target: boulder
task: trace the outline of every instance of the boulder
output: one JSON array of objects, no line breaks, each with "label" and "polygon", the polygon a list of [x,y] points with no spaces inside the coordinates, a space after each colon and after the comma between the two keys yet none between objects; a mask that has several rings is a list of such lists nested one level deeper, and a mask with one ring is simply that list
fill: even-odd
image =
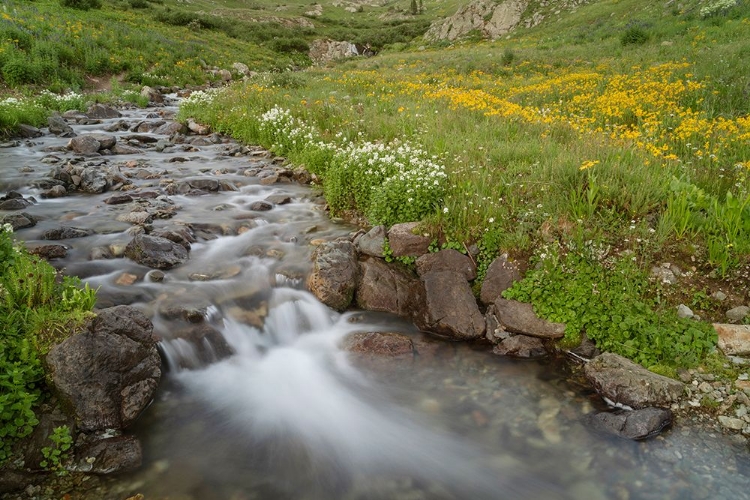
[{"label": "boulder", "polygon": [[72,128],[67,123],[64,118],[58,115],[53,115],[48,118],[48,126],[50,133],[58,136],[67,137],[75,137],[75,134]]},{"label": "boulder", "polygon": [[68,249],[65,245],[57,244],[50,244],[46,245],[36,245],[28,247],[28,250],[30,254],[39,256],[47,260],[51,260],[66,257]]},{"label": "boulder", "polygon": [[153,398],[161,376],[161,360],[158,353],[152,324],[141,312],[128,306],[117,306],[102,310],[88,323],[85,331],[75,334],[52,348],[46,358],[50,380],[64,405],[75,417],[80,429],[85,432],[109,429],[122,429],[131,425]]},{"label": "boulder", "polygon": [[264,200],[275,205],[285,205],[291,203],[292,199],[289,195],[283,194],[273,194],[266,197]]},{"label": "boulder", "polygon": [[31,485],[41,482],[45,479],[45,475],[37,474],[20,470],[4,469],[0,469],[0,494],[16,492],[23,490]]},{"label": "boulder", "polygon": [[65,196],[67,192],[66,188],[62,185],[56,185],[41,193],[41,197],[50,199],[55,198],[59,198]]},{"label": "boulder", "polygon": [[548,339],[553,339],[560,338],[564,336],[565,325],[560,323],[553,323],[539,318],[534,312],[531,304],[499,298],[494,303],[494,310],[500,327],[512,333],[520,334]]},{"label": "boulder", "polygon": [[143,86],[139,94],[143,97],[148,98],[149,103],[160,104],[164,102],[163,94],[160,91],[149,86]]},{"label": "boulder", "polygon": [[412,256],[417,257],[427,253],[431,240],[429,236],[425,236],[421,234],[414,234],[414,230],[421,224],[417,222],[395,224],[388,232],[388,239],[390,248],[394,257]]},{"label": "boulder", "polygon": [[464,276],[454,271],[439,271],[429,273],[422,278],[425,290],[425,299],[424,310],[416,319],[418,326],[428,331],[457,340],[466,340],[477,339],[484,335],[486,326],[484,318],[480,312],[470,287]]},{"label": "boulder", "polygon": [[519,358],[539,358],[549,355],[543,343],[539,338],[522,335],[514,335],[503,340],[493,348],[493,353],[500,355]]},{"label": "boulder", "polygon": [[22,212],[17,214],[12,214],[4,216],[0,221],[3,224],[7,223],[11,225],[14,231],[30,227],[35,226],[37,222],[35,218],[26,212]]},{"label": "boulder", "polygon": [[587,363],[584,370],[586,377],[600,395],[616,405],[623,405],[635,409],[639,409],[654,406],[668,406],[673,402],[679,399],[684,390],[684,384],[680,382],[651,372],[631,361],[614,353],[603,353]]},{"label": "boulder", "polygon": [[365,234],[362,235],[355,241],[358,251],[362,254],[381,258],[385,256],[383,251],[386,235],[386,230],[385,226],[380,225],[372,228]]},{"label": "boulder", "polygon": [[256,201],[251,203],[248,207],[249,210],[256,211],[268,211],[272,209],[273,209],[273,205],[266,201],[261,201]]},{"label": "boulder", "polygon": [[311,41],[310,48],[308,55],[314,64],[324,65],[330,62],[350,57],[357,56],[358,52],[356,47],[353,43],[344,41],[337,41],[329,39],[319,39]]},{"label": "boulder", "polygon": [[98,119],[120,118],[122,115],[120,112],[110,106],[105,105],[101,104],[94,104],[87,109],[86,116],[89,118]]},{"label": "boulder", "polygon": [[424,300],[424,289],[420,281],[408,271],[395,264],[389,265],[379,258],[367,258],[359,263],[360,278],[356,291],[356,303],[358,307],[366,310],[392,313],[407,318],[412,317],[418,309],[422,308]]},{"label": "boulder", "polygon": [[750,325],[714,324],[714,328],[718,336],[718,347],[726,356],[746,356],[750,355]]},{"label": "boulder", "polygon": [[22,198],[13,198],[0,201],[0,210],[9,211],[21,210],[33,204],[32,202],[26,199]]},{"label": "boulder", "polygon": [[592,414],[585,419],[595,429],[628,439],[637,440],[643,440],[656,436],[664,429],[671,425],[673,418],[673,414],[669,409],[650,407],[632,411],[620,410],[612,412],[603,412]]},{"label": "boulder", "polygon": [[192,119],[188,119],[187,124],[188,129],[194,134],[199,135],[208,135],[210,132],[210,128],[206,125],[201,124],[197,122]]},{"label": "boulder", "polygon": [[122,435],[97,440],[81,447],[76,450],[78,469],[84,472],[96,474],[111,474],[128,472],[137,470],[142,464],[142,451],[140,442],[135,436],[127,435]]},{"label": "boulder", "polygon": [[138,154],[143,153],[141,149],[131,146],[123,144],[117,143],[110,150],[112,154],[119,155],[125,155]]},{"label": "boulder", "polygon": [[472,260],[467,256],[453,249],[445,249],[434,253],[430,253],[423,255],[417,259],[416,266],[418,275],[422,277],[431,272],[440,271],[453,271],[463,275],[468,282],[476,278],[476,266]]},{"label": "boulder", "polygon": [[85,237],[94,234],[94,231],[90,229],[71,227],[59,227],[61,228],[50,229],[43,232],[42,237],[43,240],[56,240],[78,238]]},{"label": "boulder", "polygon": [[731,321],[740,322],[744,320],[750,313],[750,307],[742,305],[742,306],[735,307],[726,311],[726,317]]},{"label": "boulder", "polygon": [[25,124],[20,124],[18,127],[18,131],[20,136],[26,138],[35,138],[43,136],[45,134],[41,130],[33,126]]},{"label": "boulder", "polygon": [[523,16],[529,4],[529,0],[507,0],[496,2],[492,0],[475,0],[470,3],[462,5],[454,15],[448,18],[434,22],[424,36],[429,41],[447,40],[452,41],[468,35],[473,32],[479,32],[484,38],[495,39],[513,30],[522,22]]},{"label": "boulder", "polygon": [[110,205],[117,205],[122,204],[129,203],[133,201],[133,197],[128,194],[116,194],[104,200],[104,203]]},{"label": "boulder", "polygon": [[508,255],[505,254],[494,259],[488,268],[487,272],[480,291],[480,299],[483,304],[490,305],[500,298],[503,291],[511,287],[514,282],[521,279],[521,275],[519,267],[517,263],[509,260]]},{"label": "boulder", "polygon": [[81,173],[81,179],[79,187],[80,190],[87,193],[94,194],[102,193],[108,189],[109,183],[106,172],[100,168],[91,166],[84,169]]},{"label": "boulder", "polygon": [[113,148],[117,142],[117,138],[111,135],[99,133],[91,133],[93,134],[88,134],[100,143],[100,150],[109,150]]},{"label": "boulder", "polygon": [[188,256],[188,251],[181,245],[165,238],[143,234],[138,234],[128,244],[125,249],[125,256],[141,264],[152,268],[161,269],[169,269],[181,264],[187,260]]},{"label": "boulder", "polygon": [[71,138],[66,147],[71,150],[76,154],[89,155],[97,154],[101,146],[101,143],[91,135],[82,135]]},{"label": "boulder", "polygon": [[357,354],[394,358],[413,358],[414,354],[414,347],[411,339],[404,334],[391,332],[360,332],[351,334],[344,338],[341,344],[342,350]]},{"label": "boulder", "polygon": [[338,240],[324,243],[317,247],[312,255],[313,269],[307,281],[307,285],[310,290],[321,302],[338,311],[342,311],[349,306],[353,298],[358,276],[358,267],[357,258],[354,246],[351,242]]},{"label": "boulder", "polygon": [[218,179],[206,177],[192,179],[188,181],[189,186],[195,189],[199,189],[204,191],[215,192],[219,190],[220,185]]}]

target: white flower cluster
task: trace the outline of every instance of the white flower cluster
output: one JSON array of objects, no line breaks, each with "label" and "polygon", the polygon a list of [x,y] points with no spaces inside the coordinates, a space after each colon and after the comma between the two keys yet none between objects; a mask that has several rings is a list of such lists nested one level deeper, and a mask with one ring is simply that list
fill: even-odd
[{"label": "white flower cluster", "polygon": [[9,223],[4,223],[0,228],[3,232],[8,233],[13,233],[13,226]]},{"label": "white flower cluster", "polygon": [[299,149],[313,145],[324,148],[329,147],[323,143],[315,144],[315,136],[314,129],[302,120],[293,116],[290,110],[275,106],[261,115],[260,122],[260,130],[267,134],[267,138],[273,142],[274,149],[279,149],[282,154],[290,150]]},{"label": "white flower cluster", "polygon": [[67,104],[76,103],[84,99],[84,97],[82,94],[71,91],[61,95],[60,94],[56,94],[48,90],[43,90],[40,94],[41,99],[55,102],[61,105]]},{"label": "white flower cluster", "polygon": [[722,14],[731,8],[738,5],[738,0],[717,0],[704,6],[700,9],[700,13],[701,17],[706,18],[716,15]]},{"label": "white flower cluster", "polygon": [[219,88],[209,88],[202,91],[194,91],[187,97],[182,101],[182,104],[185,105],[206,106],[210,105],[217,96],[221,93],[223,89]]}]

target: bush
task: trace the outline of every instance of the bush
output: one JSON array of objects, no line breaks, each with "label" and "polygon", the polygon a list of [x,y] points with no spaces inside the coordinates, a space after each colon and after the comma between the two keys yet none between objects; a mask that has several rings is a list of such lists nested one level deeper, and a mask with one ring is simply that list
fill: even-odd
[{"label": "bush", "polygon": [[623,46],[630,45],[640,45],[645,43],[650,39],[650,35],[643,26],[634,25],[628,27],[621,37],[621,42]]},{"label": "bush", "polygon": [[36,83],[39,78],[39,66],[34,64],[30,64],[27,60],[19,58],[13,58],[5,62],[5,63],[2,67],[2,77],[9,86],[14,87],[25,84]]},{"label": "bush", "polygon": [[102,6],[101,0],[60,0],[60,4],[64,7],[72,8],[80,10],[100,9]]}]

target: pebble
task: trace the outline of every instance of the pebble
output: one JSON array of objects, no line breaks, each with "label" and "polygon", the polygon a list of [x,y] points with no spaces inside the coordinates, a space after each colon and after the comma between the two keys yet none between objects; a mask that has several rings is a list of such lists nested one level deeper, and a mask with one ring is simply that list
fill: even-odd
[{"label": "pebble", "polygon": [[746,306],[738,306],[727,311],[726,316],[729,320],[734,321],[742,321],[750,312],[750,307]]},{"label": "pebble", "polygon": [[722,415],[718,417],[718,419],[720,424],[725,427],[732,430],[741,430],[745,427],[745,422],[741,419]]}]

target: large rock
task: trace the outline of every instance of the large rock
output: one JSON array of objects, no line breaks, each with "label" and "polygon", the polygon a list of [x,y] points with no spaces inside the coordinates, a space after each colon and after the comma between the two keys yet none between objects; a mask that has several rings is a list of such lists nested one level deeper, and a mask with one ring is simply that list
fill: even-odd
[{"label": "large rock", "polygon": [[494,303],[495,315],[499,322],[500,327],[512,333],[550,339],[560,338],[564,336],[565,325],[560,323],[553,323],[539,318],[534,312],[531,304],[499,298]]},{"label": "large rock", "polygon": [[102,310],[87,326],[86,331],[74,335],[52,348],[46,359],[51,381],[65,407],[73,413],[81,430],[87,432],[111,428],[120,429],[130,426],[153,398],[161,376],[160,359],[151,322],[140,312],[128,306],[119,306]]},{"label": "large rock", "polygon": [[425,292],[425,308],[423,313],[416,319],[420,327],[428,331],[457,340],[466,340],[477,339],[484,335],[486,325],[484,318],[480,312],[469,285],[463,275],[453,271],[440,271],[429,273],[423,277]]},{"label": "large rock", "polygon": [[446,19],[434,22],[425,34],[425,38],[430,41],[447,40],[452,41],[474,32],[480,32],[484,38],[495,39],[511,31],[521,23],[523,15],[529,3],[529,0],[506,0],[498,2],[491,0],[476,0],[468,4],[461,6],[454,15]]},{"label": "large rock", "polygon": [[149,102],[152,103],[159,104],[165,102],[162,93],[158,90],[152,87],[148,86],[144,86],[140,91],[140,95],[143,97],[148,98]]},{"label": "large rock", "polygon": [[31,227],[36,225],[37,221],[33,216],[25,212],[22,212],[17,214],[10,214],[3,217],[0,221],[1,225],[7,223],[11,225],[14,231],[18,231],[20,229]]},{"label": "large rock", "polygon": [[93,230],[84,228],[68,227],[60,227],[58,228],[50,229],[43,232],[42,237],[43,240],[57,240],[79,238],[85,237],[94,234]]},{"label": "large rock", "polygon": [[55,135],[65,137],[74,137],[75,134],[72,128],[65,120],[65,119],[58,115],[53,115],[48,118],[48,124],[49,132]]},{"label": "large rock", "polygon": [[108,189],[109,184],[106,172],[99,167],[90,166],[84,169],[81,174],[80,190],[87,193],[94,194],[102,193]]},{"label": "large rock", "polygon": [[313,63],[322,65],[334,61],[358,55],[357,47],[352,43],[344,41],[337,41],[329,39],[318,39],[312,41],[310,45],[309,56]]},{"label": "large rock", "polygon": [[20,124],[18,127],[18,131],[20,136],[26,138],[35,138],[43,136],[45,134],[40,130],[33,126],[25,124]]},{"label": "large rock", "polygon": [[135,436],[126,435],[97,440],[76,450],[78,469],[85,472],[96,474],[111,474],[135,471],[141,466],[142,458],[142,451],[140,443]]},{"label": "large rock", "polygon": [[453,249],[445,249],[434,253],[430,253],[423,255],[417,259],[416,264],[417,272],[421,277],[431,272],[442,271],[453,271],[463,275],[468,282],[476,278],[476,266],[470,258]]},{"label": "large rock", "polygon": [[80,135],[72,138],[68,143],[67,148],[78,154],[88,155],[97,154],[102,144],[95,138],[91,135]]},{"label": "large rock", "polygon": [[718,337],[718,346],[725,355],[732,356],[746,356],[750,355],[750,325],[717,324],[713,325]]},{"label": "large rock", "polygon": [[624,357],[611,353],[603,353],[587,363],[584,370],[586,377],[599,394],[613,403],[639,409],[654,406],[668,406],[673,402],[679,399],[684,390],[684,385],[680,382],[651,372]]},{"label": "large rock", "polygon": [[673,418],[672,412],[668,409],[650,407],[632,411],[620,410],[612,412],[602,412],[591,415],[586,419],[593,428],[621,437],[634,440],[641,440],[656,436],[664,429],[671,425]]},{"label": "large rock", "polygon": [[90,118],[97,119],[118,118],[122,116],[120,112],[113,108],[102,104],[94,104],[86,111],[86,116]]},{"label": "large rock", "polygon": [[390,248],[394,257],[403,257],[407,256],[418,257],[427,253],[431,242],[430,237],[420,234],[413,234],[420,223],[416,222],[411,222],[393,225],[388,232],[388,239]]},{"label": "large rock", "polygon": [[359,263],[360,269],[360,278],[356,292],[356,302],[358,307],[366,310],[391,313],[404,317],[411,318],[424,302],[424,289],[419,279],[404,269],[396,265],[388,265],[383,260],[376,258],[368,258]]},{"label": "large rock", "polygon": [[313,254],[313,269],[307,281],[308,288],[321,302],[338,311],[342,311],[349,306],[353,298],[358,276],[358,266],[356,253],[353,244],[348,241],[334,241],[324,243],[317,247]]},{"label": "large rock", "polygon": [[181,245],[165,238],[143,234],[138,234],[128,244],[125,249],[125,256],[141,264],[152,268],[161,269],[169,269],[181,264],[187,260],[188,256],[188,251]]},{"label": "large rock", "polygon": [[404,334],[391,332],[359,332],[351,334],[344,338],[341,346],[343,350],[357,354],[370,355],[393,358],[412,358],[414,355],[414,348],[412,340]]},{"label": "large rock", "polygon": [[360,236],[355,242],[360,253],[363,254],[376,257],[384,257],[384,253],[383,251],[386,235],[386,231],[385,226],[380,225],[372,228],[365,234]]},{"label": "large rock", "polygon": [[493,353],[500,355],[519,358],[537,358],[547,356],[548,353],[542,341],[536,337],[531,337],[524,335],[514,335],[503,340],[493,348]]},{"label": "large rock", "polygon": [[488,268],[480,292],[480,299],[483,304],[488,305],[492,304],[496,300],[501,297],[502,292],[511,287],[514,282],[521,279],[521,275],[519,267],[517,263],[509,260],[508,255],[506,254],[494,259]]}]

